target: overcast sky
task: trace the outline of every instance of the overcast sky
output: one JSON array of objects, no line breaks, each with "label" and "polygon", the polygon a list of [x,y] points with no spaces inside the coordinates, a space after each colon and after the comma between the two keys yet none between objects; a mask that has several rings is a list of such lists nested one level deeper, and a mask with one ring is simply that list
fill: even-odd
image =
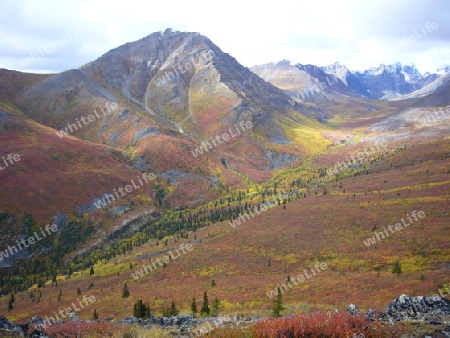
[{"label": "overcast sky", "polygon": [[[421,72],[435,72],[438,68],[450,64],[450,0],[311,0],[247,1],[153,0],[73,0],[69,1],[51,0],[0,0],[0,68],[4,68],[30,72],[58,72],[78,67],[97,58],[111,49],[125,43],[137,40],[154,32],[170,28],[174,30],[200,32],[247,67],[287,59],[294,63],[325,65],[338,61],[352,70],[361,70],[398,61],[404,64],[414,63]],[[31,61],[30,54],[43,54]]]}]

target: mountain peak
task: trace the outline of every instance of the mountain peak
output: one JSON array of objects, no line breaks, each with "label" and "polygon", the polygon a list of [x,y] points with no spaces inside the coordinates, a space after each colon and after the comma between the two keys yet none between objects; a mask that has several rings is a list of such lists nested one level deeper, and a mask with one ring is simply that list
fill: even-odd
[{"label": "mountain peak", "polygon": [[284,60],[278,62],[277,65],[290,65],[291,61],[286,59],[282,59]]},{"label": "mountain peak", "polygon": [[346,66],[341,64],[338,61],[331,64],[323,67],[319,67],[327,74],[333,75],[340,79],[343,83],[347,85],[347,77],[350,73],[350,72]]}]

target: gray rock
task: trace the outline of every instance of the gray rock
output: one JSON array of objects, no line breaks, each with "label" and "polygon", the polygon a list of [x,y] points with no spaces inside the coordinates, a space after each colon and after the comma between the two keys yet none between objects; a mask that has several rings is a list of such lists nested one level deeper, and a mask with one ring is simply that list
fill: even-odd
[{"label": "gray rock", "polygon": [[133,317],[127,317],[122,319],[122,322],[124,322],[128,324],[142,324],[143,322],[144,321],[140,318],[135,317],[131,316]]},{"label": "gray rock", "polygon": [[137,141],[146,137],[150,136],[154,136],[159,134],[159,131],[156,129],[152,127],[147,127],[145,128],[140,130],[135,133],[134,137],[135,141]]},{"label": "gray rock", "polygon": [[9,321],[8,320],[6,317],[2,316],[0,316],[0,329],[10,330],[14,328],[14,324]]},{"label": "gray rock", "polygon": [[266,150],[265,153],[264,157],[268,162],[269,160],[269,165],[264,167],[264,170],[275,170],[289,165],[299,159],[297,156],[291,154],[285,153],[276,153],[270,150]]},{"label": "gray rock", "polygon": [[109,139],[109,144],[114,147],[116,147],[119,141],[123,134],[122,132],[114,132],[116,133],[112,133]]},{"label": "gray rock", "polygon": [[141,155],[143,156],[139,156],[131,163],[132,167],[142,172],[147,172],[149,167],[146,161],[145,156]]},{"label": "gray rock", "polygon": [[11,322],[5,317],[0,315],[0,336],[22,337],[25,337],[25,331],[29,331],[27,325],[25,330],[22,327]]},{"label": "gray rock", "polygon": [[379,317],[380,313],[375,309],[369,309],[364,313],[364,317],[368,320],[372,321],[376,321]]},{"label": "gray rock", "polygon": [[389,305],[384,313],[381,314],[380,318],[387,321],[391,320],[398,321],[417,320],[443,322],[450,317],[450,301],[439,296],[435,296],[431,297],[427,296],[410,297],[404,294],[399,297],[395,298]]},{"label": "gray rock", "polygon": [[73,312],[69,314],[68,321],[75,322],[81,321],[80,320],[80,318]]},{"label": "gray rock", "polygon": [[358,315],[360,313],[359,309],[356,305],[352,304],[350,304],[347,308],[347,312],[352,315]]},{"label": "gray rock", "polygon": [[171,169],[158,175],[159,176],[165,179],[168,179],[170,185],[176,185],[180,183],[180,179],[185,178],[189,178],[194,179],[197,177],[191,173],[179,171],[172,169]]}]

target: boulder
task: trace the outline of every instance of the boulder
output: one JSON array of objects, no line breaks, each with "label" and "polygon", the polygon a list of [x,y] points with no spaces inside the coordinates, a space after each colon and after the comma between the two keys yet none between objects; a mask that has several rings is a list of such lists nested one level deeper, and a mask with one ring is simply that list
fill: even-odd
[{"label": "boulder", "polygon": [[347,308],[347,312],[352,315],[358,315],[360,313],[359,309],[356,305],[352,304],[350,304]]},{"label": "boulder", "polygon": [[433,297],[426,296],[410,297],[404,294],[399,297],[395,298],[388,306],[385,312],[380,315],[380,319],[388,321],[399,321],[416,320],[429,321],[442,322],[450,318],[450,301],[439,296],[431,296]]}]

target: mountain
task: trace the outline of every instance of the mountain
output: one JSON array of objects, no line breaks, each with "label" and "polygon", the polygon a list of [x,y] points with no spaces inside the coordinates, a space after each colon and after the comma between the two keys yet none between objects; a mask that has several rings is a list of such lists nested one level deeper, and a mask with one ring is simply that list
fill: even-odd
[{"label": "mountain", "polygon": [[406,65],[402,66],[399,62],[393,65],[381,65],[362,72],[354,72],[353,74],[358,80],[367,90],[370,94],[372,98],[379,99],[387,99],[394,98],[400,95],[408,94],[422,87],[437,78],[437,74],[429,74],[421,75],[414,65]]},{"label": "mountain", "polygon": [[[81,68],[56,75],[21,92],[18,98],[18,106],[29,116],[55,129],[59,129],[69,123],[73,117],[101,105],[104,100],[118,103],[117,112],[76,133],[79,137],[123,149],[135,149],[132,164],[142,170],[150,168],[159,172],[164,172],[174,167],[163,154],[165,146],[172,145],[185,161],[178,161],[176,166],[186,172],[200,170],[208,175],[218,171],[223,161],[256,179],[258,175],[268,178],[267,168],[275,168],[284,165],[273,160],[281,156],[294,158],[309,152],[307,142],[295,136],[295,128],[303,126],[321,126],[305,116],[304,106],[290,104],[289,97],[282,91],[263,80],[238,63],[235,59],[223,52],[207,38],[197,33],[175,32],[169,29],[164,32],[157,32],[138,41],[120,46]],[[207,169],[200,159],[192,158],[192,152],[210,139],[223,134],[238,124],[248,122],[253,127],[241,135],[246,144],[233,139],[225,146],[211,146],[212,160],[216,169]],[[249,147],[259,155],[254,158],[248,158],[247,154]],[[300,144],[300,148],[286,146],[295,140]],[[223,177],[216,177],[225,185],[230,180]],[[275,155],[268,159],[267,154],[268,149]],[[151,128],[152,132],[145,134],[145,128]],[[146,137],[134,137],[143,133]],[[119,118],[125,113],[127,118]]]},{"label": "mountain", "polygon": [[[292,65],[286,60],[275,64],[271,63],[252,67],[251,70],[256,74],[284,91],[291,99],[291,104],[300,104],[309,108],[306,114],[326,125],[332,124],[336,126],[337,124],[345,128],[347,123],[350,128],[354,128],[355,122],[360,128],[362,123],[368,126],[381,116],[391,113],[398,108],[387,102],[371,99],[371,94],[365,86],[345,67],[338,63],[325,67],[298,64]],[[341,134],[334,130],[333,142],[343,142],[349,135]]]},{"label": "mountain", "polygon": [[328,74],[318,67],[313,65],[305,65],[299,64],[291,65],[289,61],[285,60],[275,64],[271,63],[252,67],[250,70],[265,80],[284,90],[292,97],[297,99],[297,101],[312,101],[316,98],[322,96],[326,96],[330,98],[336,98],[352,94],[347,87],[341,80],[338,74]]},{"label": "mountain", "polygon": [[[276,87],[257,76],[221,50],[207,38],[197,33],[176,32],[169,29],[163,32],[154,33],[138,41],[126,44],[110,51],[82,67],[44,78],[16,91],[9,98],[17,108],[29,118],[56,131],[60,135],[69,135],[120,150],[126,154],[126,163],[142,172],[154,172],[165,185],[166,201],[173,207],[202,203],[221,194],[221,189],[227,186],[240,186],[244,184],[243,174],[256,181],[266,180],[272,175],[271,170],[287,166],[320,147],[324,147],[330,142],[322,135],[320,123],[311,118],[308,107],[290,103],[290,97]],[[298,132],[304,129],[315,136],[317,142],[312,145],[304,133]],[[86,122],[87,117],[93,114],[92,121]],[[226,134],[226,142],[220,139]]]},{"label": "mountain", "polygon": [[[70,222],[89,229],[97,233],[98,239],[94,241],[81,236],[76,245],[90,246],[120,227],[125,213],[135,215],[148,208],[158,212],[196,207],[228,195],[230,190],[249,188],[271,178],[278,169],[289,167],[316,152],[324,149],[332,143],[327,133],[329,128],[315,119],[315,109],[301,103],[292,103],[289,95],[256,75],[220,49],[207,38],[197,33],[176,32],[168,29],[116,48],[80,68],[52,75],[35,75],[0,69],[1,137],[9,154],[20,154],[22,160],[1,173],[6,179],[3,186],[6,193],[0,198],[1,212],[0,226],[11,231],[11,237],[5,237],[0,245],[7,245],[9,240],[23,236],[23,226],[30,220],[36,227],[50,223],[56,216],[59,225]],[[98,208],[98,202],[143,177],[144,173],[154,178],[144,187],[135,188]]]},{"label": "mountain", "polygon": [[[304,65],[300,64],[290,65],[290,62],[285,60],[276,64],[272,63],[251,67],[252,71],[281,89],[285,90],[289,95],[298,101],[308,101],[312,102],[323,98],[334,99],[342,98],[342,96],[357,97],[376,100],[381,99],[393,99],[413,92],[431,83],[438,78],[438,74],[426,73],[422,75],[414,65],[402,65],[398,63],[391,65],[382,65],[361,72],[351,71],[344,65],[337,62],[326,66]],[[446,72],[444,68],[441,72]]]},{"label": "mountain", "polygon": [[335,109],[336,103],[342,100],[359,96],[353,92],[343,83],[339,77],[333,74],[327,74],[318,67],[313,65],[300,65],[302,64],[291,65],[289,61],[285,60],[275,64],[271,63],[252,67],[251,70],[266,81],[269,82],[283,91],[290,96],[290,103],[295,107],[300,106],[305,115],[315,119],[321,123],[326,124],[328,119],[332,118],[336,113]]},{"label": "mountain", "polygon": [[[393,100],[403,100],[410,99],[423,98],[430,95],[433,97],[437,96],[440,92],[444,93],[448,93],[449,85],[450,73],[445,73],[438,77],[433,81],[425,85],[419,89],[415,91],[408,94],[399,96]],[[442,98],[445,100],[440,102],[439,105],[444,105],[448,104],[444,97]],[[429,98],[427,101],[431,99]]]},{"label": "mountain", "polygon": [[371,92],[369,87],[362,83],[354,73],[347,69],[346,65],[341,65],[338,61],[336,63],[321,67],[321,68],[325,73],[337,76],[348,88],[350,90],[358,95],[363,98],[375,98]]}]

